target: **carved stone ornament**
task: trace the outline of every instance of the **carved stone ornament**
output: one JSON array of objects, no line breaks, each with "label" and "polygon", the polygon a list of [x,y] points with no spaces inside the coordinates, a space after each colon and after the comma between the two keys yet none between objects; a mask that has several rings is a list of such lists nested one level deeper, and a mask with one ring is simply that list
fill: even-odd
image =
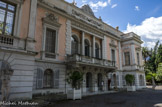
[{"label": "carved stone ornament", "polygon": [[58,17],[51,13],[49,13],[47,12],[45,17],[43,19],[43,23],[46,23],[54,26],[58,28],[62,25],[58,22]]},{"label": "carved stone ornament", "polygon": [[56,21],[57,23],[58,19],[59,18],[54,15],[55,14],[50,13],[49,14],[47,11],[46,16],[45,18],[51,21]]},{"label": "carved stone ornament", "polygon": [[141,47],[136,47],[136,51],[141,51]]},{"label": "carved stone ornament", "polygon": [[118,47],[115,45],[115,41],[113,40],[112,39],[109,45],[112,47],[116,47],[114,48]]},{"label": "carved stone ornament", "polygon": [[104,29],[103,28],[102,24],[99,23],[91,18],[86,16],[87,15],[84,15],[81,13],[73,9],[72,11],[72,15],[78,19],[82,20],[94,26],[95,26],[100,29]]},{"label": "carved stone ornament", "polygon": [[81,7],[81,9],[82,11],[94,17],[95,17],[95,16],[92,10],[88,4]]}]

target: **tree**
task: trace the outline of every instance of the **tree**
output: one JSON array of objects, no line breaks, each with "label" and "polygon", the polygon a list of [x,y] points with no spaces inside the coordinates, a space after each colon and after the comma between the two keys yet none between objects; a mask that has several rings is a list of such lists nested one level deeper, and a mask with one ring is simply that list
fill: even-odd
[{"label": "tree", "polygon": [[156,78],[157,81],[162,81],[162,63],[159,63],[158,66]]},{"label": "tree", "polygon": [[156,71],[157,73],[157,67],[158,67],[156,63],[158,56],[157,58],[158,49],[159,51],[158,45],[159,47],[159,41],[157,41],[155,46],[154,49],[151,49],[150,52],[151,53],[149,57],[149,59],[146,63],[145,61],[145,68],[144,68],[146,73],[146,77],[151,77],[153,87],[151,88],[155,89],[156,86],[155,81],[155,77],[157,76]]},{"label": "tree", "polygon": [[142,54],[145,62],[146,64],[146,59],[148,58],[149,54],[149,49],[146,47],[142,47]]},{"label": "tree", "polygon": [[155,62],[158,67],[159,63],[162,63],[162,44],[160,44],[158,48],[156,58]]},{"label": "tree", "polygon": [[128,74],[125,76],[125,78],[127,85],[132,86],[135,79],[134,75]]},{"label": "tree", "polygon": [[83,73],[76,71],[72,72],[71,70],[68,74],[67,82],[72,85],[72,88],[79,89],[80,89],[80,85],[83,79]]}]

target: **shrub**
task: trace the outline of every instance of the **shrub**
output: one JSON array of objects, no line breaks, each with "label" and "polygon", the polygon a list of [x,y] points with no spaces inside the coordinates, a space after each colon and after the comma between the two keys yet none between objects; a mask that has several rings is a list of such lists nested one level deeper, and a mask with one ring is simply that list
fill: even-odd
[{"label": "shrub", "polygon": [[125,78],[127,85],[132,86],[135,79],[134,75],[128,74],[125,76]]}]

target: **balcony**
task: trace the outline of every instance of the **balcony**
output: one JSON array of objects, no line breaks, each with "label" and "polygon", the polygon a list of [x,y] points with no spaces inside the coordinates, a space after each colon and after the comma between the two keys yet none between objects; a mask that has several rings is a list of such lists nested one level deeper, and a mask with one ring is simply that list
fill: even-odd
[{"label": "balcony", "polygon": [[19,48],[20,49],[24,49],[25,45],[25,39],[20,39],[19,37],[7,35],[0,35],[0,47],[11,48],[15,48],[13,49]]},{"label": "balcony", "polygon": [[131,65],[127,66],[123,66],[123,70],[129,71],[130,70],[131,70],[144,71],[144,67],[140,65]]},{"label": "balcony", "polygon": [[86,65],[95,66],[109,68],[114,68],[115,70],[116,66],[116,62],[114,61],[107,60],[103,59],[98,59],[86,56],[84,56],[77,54],[73,54],[75,55],[70,55],[67,57],[67,61],[71,63],[74,63]]}]

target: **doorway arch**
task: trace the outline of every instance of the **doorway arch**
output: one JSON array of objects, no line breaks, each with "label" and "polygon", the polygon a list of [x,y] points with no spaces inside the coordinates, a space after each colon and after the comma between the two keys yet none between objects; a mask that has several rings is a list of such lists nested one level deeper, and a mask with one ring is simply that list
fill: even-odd
[{"label": "doorway arch", "polygon": [[100,73],[99,72],[97,76],[98,78],[98,90],[102,90],[103,83],[102,82],[102,74]]},{"label": "doorway arch", "polygon": [[92,87],[92,73],[88,72],[86,75],[86,85],[87,91],[91,91]]}]

